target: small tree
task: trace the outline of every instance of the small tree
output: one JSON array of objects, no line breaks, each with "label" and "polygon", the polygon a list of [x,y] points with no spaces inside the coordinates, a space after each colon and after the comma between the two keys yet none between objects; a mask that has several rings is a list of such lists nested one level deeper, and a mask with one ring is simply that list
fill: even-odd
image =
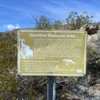
[{"label": "small tree", "polygon": [[86,13],[88,12],[83,12],[83,13],[79,15],[77,12],[70,12],[70,13],[66,20],[67,24],[72,28],[70,29],[78,29],[84,25],[85,24],[91,23],[91,21],[92,23],[91,18],[93,18],[93,16],[90,16]]},{"label": "small tree", "polygon": [[51,28],[50,19],[43,15],[39,16],[41,17],[37,17],[35,18],[34,16],[34,19],[36,23],[36,29],[50,29]]}]

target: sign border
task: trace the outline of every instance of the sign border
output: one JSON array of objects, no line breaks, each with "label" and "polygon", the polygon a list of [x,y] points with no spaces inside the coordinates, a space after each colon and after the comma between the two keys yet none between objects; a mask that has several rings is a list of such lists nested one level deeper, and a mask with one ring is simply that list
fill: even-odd
[{"label": "sign border", "polygon": [[[86,73],[86,62],[87,58],[86,60],[87,49],[86,51],[87,47],[86,45],[87,43],[87,36],[86,31],[76,30],[43,30],[29,29],[20,29],[18,30],[17,31],[17,52],[18,50],[17,59],[17,67],[18,71],[17,69],[19,75],[24,76],[84,76]],[[19,50],[20,46],[19,40],[20,38],[20,33],[23,32],[58,32],[62,33],[60,32],[67,33],[65,32],[69,33],[67,32],[72,33],[81,33],[85,34],[85,41],[84,54],[84,72],[81,74],[60,74],[62,75],[58,74],[53,74],[55,73],[49,74],[50,73],[46,74],[41,74],[37,73],[39,74],[33,73],[21,73],[20,70],[20,54],[19,56],[20,52]]]}]

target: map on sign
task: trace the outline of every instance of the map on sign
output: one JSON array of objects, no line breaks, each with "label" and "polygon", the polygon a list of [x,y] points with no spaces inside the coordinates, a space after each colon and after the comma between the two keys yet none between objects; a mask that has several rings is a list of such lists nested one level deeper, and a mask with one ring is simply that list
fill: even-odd
[{"label": "map on sign", "polygon": [[21,75],[32,75],[37,76],[41,75],[54,76],[80,76],[85,75],[86,71],[86,34],[83,33],[85,32],[79,31],[49,31],[31,30],[19,30],[18,35],[18,73]]}]

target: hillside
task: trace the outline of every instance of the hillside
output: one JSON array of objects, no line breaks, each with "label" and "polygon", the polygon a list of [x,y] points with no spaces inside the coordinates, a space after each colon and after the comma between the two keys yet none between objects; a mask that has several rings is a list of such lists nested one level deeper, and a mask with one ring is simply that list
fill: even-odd
[{"label": "hillside", "polygon": [[[23,97],[23,100],[46,100],[46,82],[46,77],[22,77],[17,74],[17,34],[15,29],[14,31],[12,31],[4,33],[0,33],[0,100],[22,100]],[[83,77],[57,77],[57,100],[100,100],[100,33],[98,32],[97,40],[93,40],[93,38],[90,39],[88,43],[87,52],[87,75]]]}]

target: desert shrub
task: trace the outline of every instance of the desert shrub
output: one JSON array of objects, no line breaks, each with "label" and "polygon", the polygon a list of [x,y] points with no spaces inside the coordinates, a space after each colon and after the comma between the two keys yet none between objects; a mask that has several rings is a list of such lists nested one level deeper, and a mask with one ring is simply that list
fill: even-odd
[{"label": "desert shrub", "polygon": [[94,47],[88,45],[87,48],[87,74],[90,74],[96,76],[100,76],[100,56],[96,51]]},{"label": "desert shrub", "polygon": [[[0,100],[16,100],[16,97],[19,100],[24,97],[25,100],[35,100],[34,97],[38,95],[38,94],[43,95],[44,92],[46,88],[46,79],[39,77],[33,78],[35,77],[22,77],[17,75],[17,43],[17,37],[16,32],[10,32],[12,33],[8,33],[4,34],[4,33],[0,35]],[[98,55],[95,49],[91,46],[87,46],[87,75],[85,77],[88,75],[95,77],[96,77],[96,79],[100,77],[100,55]],[[81,82],[80,79],[82,80],[87,78],[85,78],[84,77],[79,79],[79,82]],[[68,78],[69,80],[68,80],[70,84],[70,79],[71,78]],[[75,81],[76,77],[75,79],[72,81]],[[68,85],[67,82],[66,84]],[[83,80],[82,82],[84,82]]]}]

